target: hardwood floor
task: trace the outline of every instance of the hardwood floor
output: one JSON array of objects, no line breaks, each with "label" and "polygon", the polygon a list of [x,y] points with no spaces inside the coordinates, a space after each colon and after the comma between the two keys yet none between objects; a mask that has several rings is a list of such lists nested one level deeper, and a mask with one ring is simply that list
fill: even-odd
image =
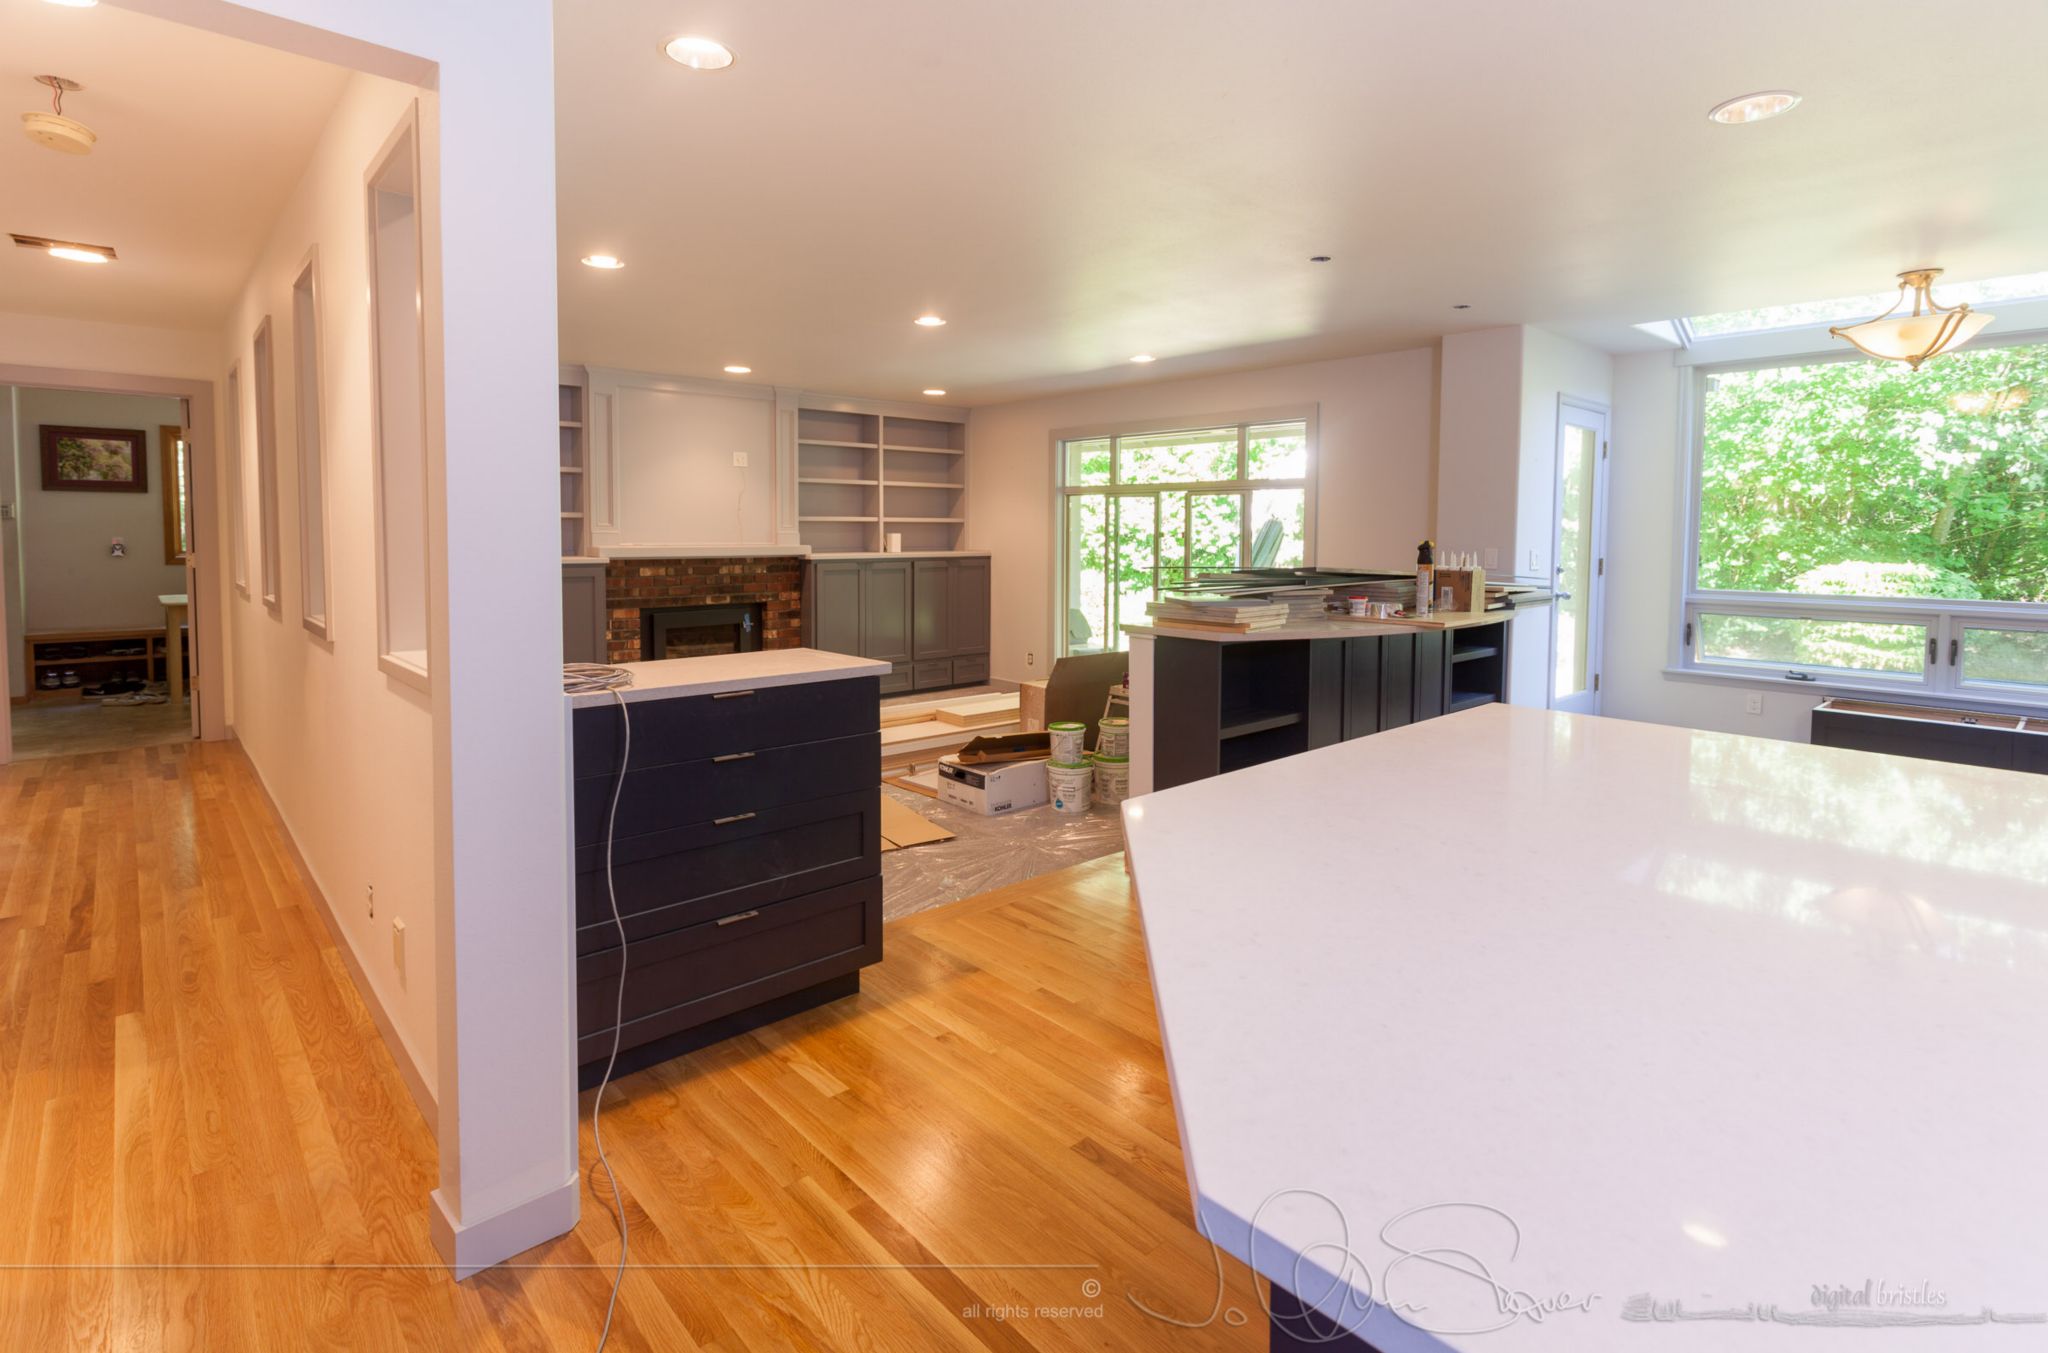
[{"label": "hardwood floor", "polygon": [[103,706],[98,701],[34,699],[11,708],[13,755],[17,760],[95,753],[158,745],[191,739],[189,703],[130,706]]},{"label": "hardwood floor", "polygon": [[[243,756],[223,744],[184,744],[0,767],[0,1349],[587,1349],[593,1347],[618,1249],[612,1218],[588,1192],[576,1231],[460,1286],[438,1267],[426,1229],[435,1147],[384,1050]],[[616,1083],[606,1101],[606,1140],[632,1222],[631,1256],[612,1349],[1262,1349],[1265,1320],[1246,1269],[1215,1257],[1193,1232],[1136,916],[1118,858],[1111,857],[892,924],[863,994]],[[1135,1301],[1193,1323],[1188,1329],[1147,1315]],[[584,1096],[585,1177],[595,1171]]]}]

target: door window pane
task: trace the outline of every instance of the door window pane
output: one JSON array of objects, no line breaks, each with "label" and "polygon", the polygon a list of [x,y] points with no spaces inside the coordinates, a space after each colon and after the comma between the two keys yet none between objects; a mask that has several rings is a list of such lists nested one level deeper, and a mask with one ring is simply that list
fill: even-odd
[{"label": "door window pane", "polygon": [[1831,620],[1795,617],[1701,613],[1698,655],[1704,661],[1763,665],[1786,668],[1820,668],[1877,675],[1920,677],[1923,673],[1928,635],[1925,625],[1866,621]]},{"label": "door window pane", "polygon": [[2048,691],[2048,631],[1983,628],[1965,628],[1961,641],[1960,663],[1962,679],[1966,684],[1984,683],[2030,687],[2036,692]]},{"label": "door window pane", "polygon": [[1558,493],[1558,589],[1555,618],[1554,699],[1585,693],[1590,685],[1591,626],[1593,615],[1595,492],[1597,465],[1597,435],[1594,428],[1566,423],[1560,451]]},{"label": "door window pane", "polygon": [[1099,494],[1069,496],[1067,501],[1066,564],[1068,614],[1063,635],[1068,653],[1094,652],[1103,646],[1103,636],[1110,632],[1107,582],[1108,570],[1107,498]]},{"label": "door window pane", "polygon": [[1247,429],[1247,479],[1300,479],[1307,477],[1307,440],[1306,425],[1303,421],[1255,426]]},{"label": "door window pane", "polygon": [[1065,483],[1070,486],[1087,486],[1108,485],[1111,477],[1111,442],[1109,438],[1064,442],[1066,462],[1065,467]]},{"label": "door window pane", "polygon": [[1238,479],[1238,432],[1235,427],[1118,438],[1117,443],[1119,481],[1131,484],[1228,481]]},{"label": "door window pane", "polygon": [[1300,489],[1262,489],[1253,492],[1249,563],[1257,567],[1294,567],[1302,565],[1305,559],[1305,492]]}]

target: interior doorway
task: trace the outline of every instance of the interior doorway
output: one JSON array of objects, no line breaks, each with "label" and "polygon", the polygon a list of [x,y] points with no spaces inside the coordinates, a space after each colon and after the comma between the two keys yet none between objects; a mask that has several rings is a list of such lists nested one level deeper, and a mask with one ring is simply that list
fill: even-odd
[{"label": "interior doorway", "polygon": [[197,549],[212,515],[209,459],[197,450],[211,434],[212,391],[208,383],[103,373],[0,366],[0,505],[0,618],[8,651],[0,669],[0,761],[104,752],[223,735],[218,691],[208,691],[205,673],[218,670],[219,639],[206,623]]},{"label": "interior doorway", "polygon": [[1608,412],[1605,407],[1567,397],[1560,400],[1557,441],[1553,554],[1556,572],[1556,599],[1551,609],[1550,708],[1596,715],[1600,708],[1602,619],[1604,607],[1607,501]]}]

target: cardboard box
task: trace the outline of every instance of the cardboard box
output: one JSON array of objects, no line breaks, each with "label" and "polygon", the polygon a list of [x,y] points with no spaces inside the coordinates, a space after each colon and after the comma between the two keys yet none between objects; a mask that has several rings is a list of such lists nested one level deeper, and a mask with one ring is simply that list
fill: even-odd
[{"label": "cardboard box", "polygon": [[955,756],[941,757],[938,767],[939,800],[985,815],[997,815],[1043,805],[1050,801],[1045,760],[1016,761],[981,765],[962,765]]}]

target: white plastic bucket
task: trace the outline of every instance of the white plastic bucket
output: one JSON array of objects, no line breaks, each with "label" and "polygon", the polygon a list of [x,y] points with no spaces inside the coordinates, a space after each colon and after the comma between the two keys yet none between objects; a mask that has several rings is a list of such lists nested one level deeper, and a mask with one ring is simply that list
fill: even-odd
[{"label": "white plastic bucket", "polygon": [[1077,722],[1059,722],[1048,725],[1050,740],[1050,759],[1053,765],[1084,765],[1085,726]]},{"label": "white plastic bucket", "polygon": [[1093,791],[1095,800],[1105,806],[1114,806],[1124,801],[1129,791],[1129,762],[1127,757],[1119,755],[1105,755],[1099,752],[1094,756],[1094,782]]},{"label": "white plastic bucket", "polygon": [[1053,808],[1058,812],[1079,814],[1089,812],[1094,768],[1086,762],[1075,764],[1064,764],[1054,761],[1047,764],[1048,787]]},{"label": "white plastic bucket", "polygon": [[1123,717],[1104,717],[1098,725],[1098,743],[1096,754],[1103,757],[1128,758],[1129,753],[1129,720]]}]

